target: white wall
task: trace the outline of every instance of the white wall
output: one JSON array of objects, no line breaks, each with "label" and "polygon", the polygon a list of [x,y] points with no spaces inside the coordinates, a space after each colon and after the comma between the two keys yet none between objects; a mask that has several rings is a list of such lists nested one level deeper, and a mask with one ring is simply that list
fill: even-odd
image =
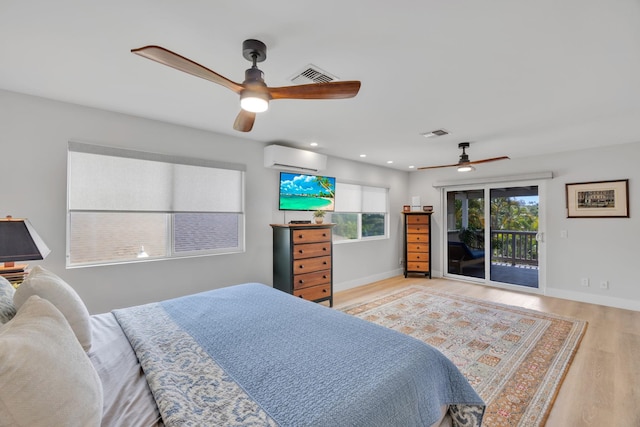
[{"label": "white wall", "polygon": [[[597,149],[593,149],[498,162],[479,166],[476,172],[464,175],[464,180],[533,173],[547,171],[553,172],[553,179],[546,181],[546,220],[545,241],[547,266],[546,273],[546,295],[625,308],[640,310],[640,286],[637,278],[640,250],[640,170],[637,166],[637,160],[640,156],[640,143],[636,142]],[[565,183],[629,179],[630,205],[630,218],[566,218]],[[433,171],[417,171],[410,174],[410,195],[421,195],[423,204],[433,204],[435,209],[433,231],[434,258],[435,270],[443,271],[442,231],[445,226],[439,191],[432,187],[434,182],[461,179],[461,175],[453,168]],[[587,288],[580,286],[580,279],[584,277],[590,278],[591,285]],[[599,283],[604,280],[609,281],[609,290],[600,289]],[[568,238],[560,238],[561,230],[567,230]]]},{"label": "white wall", "polygon": [[[77,290],[93,314],[115,308],[144,303],[229,285],[251,281],[272,284],[272,239],[270,223],[282,221],[282,213],[277,211],[278,171],[263,168],[263,144],[234,136],[219,134],[0,90],[0,216],[27,217],[53,252],[43,261],[29,263],[39,264],[59,275]],[[246,164],[246,253],[85,268],[65,269],[66,209],[66,164],[67,144],[69,140]],[[406,198],[409,177],[407,173],[330,157],[325,174],[346,180],[390,187],[392,238],[373,242],[336,245],[334,256],[334,281],[336,290],[364,283],[370,278],[383,278],[397,273],[400,248],[397,238],[398,208]]]}]

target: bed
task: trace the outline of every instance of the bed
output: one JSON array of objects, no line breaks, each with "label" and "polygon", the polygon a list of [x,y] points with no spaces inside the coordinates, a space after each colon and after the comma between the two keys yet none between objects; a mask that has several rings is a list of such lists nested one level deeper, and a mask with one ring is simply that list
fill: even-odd
[{"label": "bed", "polygon": [[[0,426],[6,421],[11,425],[202,426],[480,426],[485,405],[454,365],[437,350],[415,339],[321,305],[301,300],[262,284],[249,283],[91,316],[70,286],[38,266],[12,296],[18,313],[0,329],[0,373],[3,381],[15,381],[20,369],[27,371],[30,386],[41,381],[33,367],[53,363],[57,372],[45,369],[46,382],[29,391],[50,396],[61,390],[72,397],[39,409],[37,396],[22,396],[0,390]],[[2,349],[22,345],[24,330],[44,311],[47,327],[60,323],[55,340],[64,343],[46,342],[48,355],[65,352],[63,360],[42,360],[16,361]],[[38,353],[40,339],[33,335],[21,352]],[[45,414],[41,420],[36,417],[40,409]],[[56,298],[64,288],[65,299]],[[60,385],[52,377],[61,376]],[[74,317],[73,310],[83,312]]]}]

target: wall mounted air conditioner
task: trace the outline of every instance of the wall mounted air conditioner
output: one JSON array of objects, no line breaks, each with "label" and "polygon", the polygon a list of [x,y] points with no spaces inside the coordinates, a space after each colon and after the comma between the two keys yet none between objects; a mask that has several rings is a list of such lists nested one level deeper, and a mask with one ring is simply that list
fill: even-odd
[{"label": "wall mounted air conditioner", "polygon": [[270,168],[302,171],[311,172],[317,172],[326,168],[327,156],[310,151],[303,150],[277,145],[269,145],[264,148],[264,166]]}]

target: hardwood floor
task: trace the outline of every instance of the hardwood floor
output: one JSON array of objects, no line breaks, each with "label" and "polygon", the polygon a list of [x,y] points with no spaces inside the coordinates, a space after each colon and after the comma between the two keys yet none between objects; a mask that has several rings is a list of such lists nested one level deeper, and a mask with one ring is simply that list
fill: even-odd
[{"label": "hardwood floor", "polygon": [[550,427],[619,426],[640,426],[640,312],[620,309],[501,289],[445,279],[406,278],[399,276],[337,293],[334,297],[334,307],[338,308],[370,300],[408,286],[419,285],[472,297],[585,320],[589,322],[586,333],[558,394],[546,425]]}]

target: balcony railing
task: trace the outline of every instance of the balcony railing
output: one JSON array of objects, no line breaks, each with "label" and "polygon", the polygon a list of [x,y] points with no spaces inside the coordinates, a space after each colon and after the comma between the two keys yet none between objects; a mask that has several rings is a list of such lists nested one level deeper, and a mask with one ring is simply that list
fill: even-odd
[{"label": "balcony railing", "polygon": [[538,265],[538,247],[536,237],[537,232],[525,231],[517,231],[501,230],[491,232],[492,262],[496,262],[507,263],[511,265]]},{"label": "balcony railing", "polygon": [[[522,231],[500,230],[491,232],[492,257],[491,258],[491,263],[500,263],[512,265],[519,265],[538,266],[538,247],[536,238],[537,232],[533,231]],[[476,237],[476,244],[469,244],[476,249],[482,249],[483,233],[479,232]],[[459,241],[459,230],[450,230],[448,233],[449,237],[449,241]]]}]

